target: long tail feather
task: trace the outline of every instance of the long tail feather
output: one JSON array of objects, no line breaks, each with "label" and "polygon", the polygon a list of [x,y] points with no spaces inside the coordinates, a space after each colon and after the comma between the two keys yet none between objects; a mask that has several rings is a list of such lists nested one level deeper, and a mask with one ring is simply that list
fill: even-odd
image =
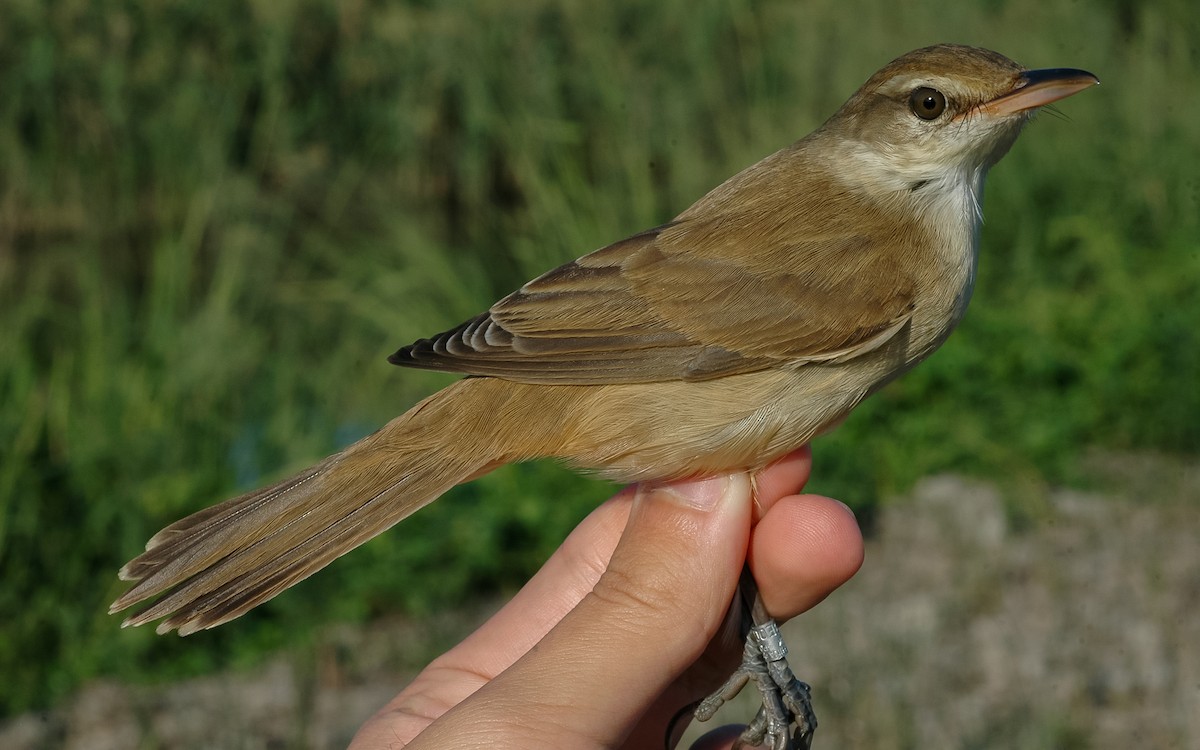
[{"label": "long tail feather", "polygon": [[[183,635],[229,621],[327,565],[332,560],[391,527],[456,484],[478,474],[497,463],[495,440],[489,439],[487,415],[475,416],[479,392],[470,395],[470,381],[463,381],[424,401],[379,431],[313,467],[278,484],[233,498],[166,527],[149,541],[145,552],[121,568],[120,577],[136,583],[110,606],[112,613],[160,597],[126,619],[124,625],[140,625],[164,617],[157,630],[161,633],[176,629]],[[452,440],[445,437],[447,429],[458,433]]]}]

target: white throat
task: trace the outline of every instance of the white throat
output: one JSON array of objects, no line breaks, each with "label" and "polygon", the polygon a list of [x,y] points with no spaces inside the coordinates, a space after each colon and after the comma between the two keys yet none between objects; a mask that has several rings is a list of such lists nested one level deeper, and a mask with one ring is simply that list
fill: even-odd
[{"label": "white throat", "polygon": [[936,248],[947,269],[961,280],[962,290],[957,307],[955,319],[961,316],[972,294],[977,264],[979,231],[982,221],[983,188],[988,168],[984,163],[962,163],[944,164],[908,158],[897,152],[884,153],[860,143],[854,143],[843,156],[857,162],[857,189],[865,188],[877,200],[923,217],[932,233],[937,237]]}]

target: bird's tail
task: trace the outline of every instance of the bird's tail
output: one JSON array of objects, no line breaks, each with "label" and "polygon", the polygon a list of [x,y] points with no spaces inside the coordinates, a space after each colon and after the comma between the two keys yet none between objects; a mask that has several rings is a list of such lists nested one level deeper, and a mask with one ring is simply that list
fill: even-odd
[{"label": "bird's tail", "polygon": [[530,456],[505,455],[497,440],[496,413],[487,407],[495,394],[486,379],[470,379],[459,382],[421,402],[377,432],[297,475],[272,486],[241,495],[194,514],[163,529],[149,540],[145,552],[125,565],[119,575],[135,584],[110,606],[113,613],[156,596],[162,597],[129,617],[123,625],[139,625],[164,617],[157,630],[162,634],[176,628],[183,635],[231,620],[289,587],[428,504],[451,487],[502,463]]}]

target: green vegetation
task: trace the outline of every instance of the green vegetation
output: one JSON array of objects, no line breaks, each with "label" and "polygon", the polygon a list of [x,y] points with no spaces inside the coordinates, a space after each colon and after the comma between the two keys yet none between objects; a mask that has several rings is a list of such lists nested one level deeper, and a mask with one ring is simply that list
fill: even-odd
[{"label": "green vegetation", "polygon": [[255,658],[267,648],[304,640],[318,624],[400,610],[419,612],[518,584],[608,488],[543,464],[510,468],[469,486],[237,624],[185,640],[119,630],[104,608],[120,589],[113,573],[162,523],[320,457],[378,425],[449,378],[389,368],[383,357],[403,344],[461,321],[536,272],[669,218],[734,171],[811,130],[880,64],[909,49],[940,40],[982,44],[1034,66],[1088,67],[1104,84],[1034,124],[990,180],[979,287],[963,329],[929,362],[873,400],[818,449],[817,490],[866,503],[903,489],[924,473],[948,469],[1033,481],[1076,481],[1077,458],[1088,447],[1195,455],[1200,449],[1200,109],[1189,93],[1200,89],[1197,13],[1186,0],[1155,3],[994,0],[980,4],[677,0],[649,3],[366,2],[237,0],[161,3],[13,0],[0,23],[0,674],[0,715],[49,702],[96,674],[154,681]]}]

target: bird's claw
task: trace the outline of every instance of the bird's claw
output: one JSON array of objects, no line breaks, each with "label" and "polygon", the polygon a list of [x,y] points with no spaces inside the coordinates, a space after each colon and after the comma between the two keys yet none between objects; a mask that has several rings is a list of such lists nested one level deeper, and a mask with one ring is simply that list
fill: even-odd
[{"label": "bird's claw", "polygon": [[774,622],[770,621],[751,629],[746,638],[742,664],[719,689],[702,701],[695,710],[695,718],[701,722],[711,718],[723,704],[737,695],[748,682],[753,681],[758,689],[762,704],[755,717],[741,734],[733,749],[765,745],[774,750],[810,750],[817,723],[812,706],[810,686],[797,680],[786,659],[787,650]]}]

